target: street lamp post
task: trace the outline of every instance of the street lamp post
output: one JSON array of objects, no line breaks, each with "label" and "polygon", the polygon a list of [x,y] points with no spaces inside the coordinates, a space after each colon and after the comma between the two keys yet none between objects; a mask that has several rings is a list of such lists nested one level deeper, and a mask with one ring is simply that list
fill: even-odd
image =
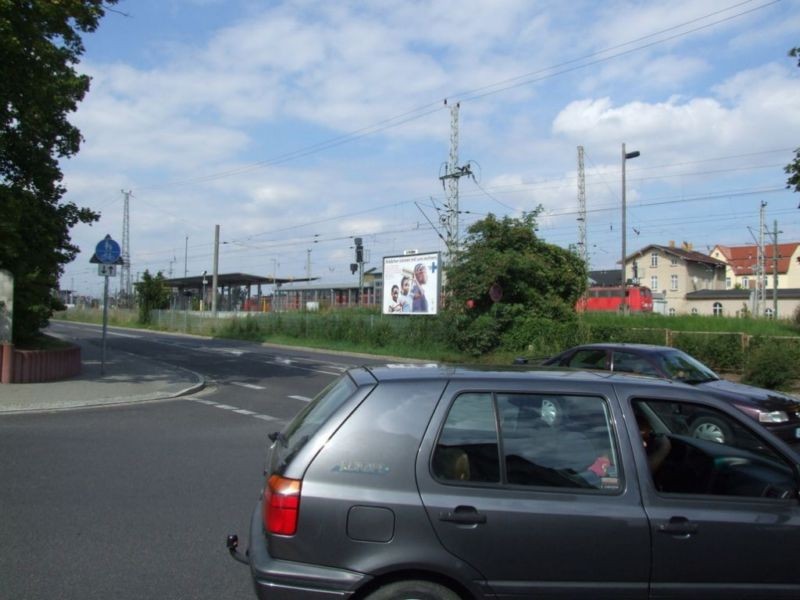
[{"label": "street lamp post", "polygon": [[626,271],[626,160],[640,156],[640,151],[626,152],[625,142],[622,145],[622,221],[621,276],[621,302],[620,307],[622,314],[628,314],[629,310],[626,300],[626,286],[627,282]]}]

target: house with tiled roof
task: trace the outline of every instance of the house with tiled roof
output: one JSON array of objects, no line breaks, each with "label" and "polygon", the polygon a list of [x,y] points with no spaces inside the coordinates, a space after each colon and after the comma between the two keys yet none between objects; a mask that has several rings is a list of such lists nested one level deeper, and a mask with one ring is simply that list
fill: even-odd
[{"label": "house with tiled roof", "polygon": [[678,247],[671,241],[667,246],[652,244],[644,247],[626,257],[626,277],[634,283],[649,287],[659,302],[654,309],[665,314],[673,314],[690,313],[692,308],[686,294],[703,290],[725,290],[725,281],[726,263],[716,258],[694,250],[691,244],[684,242]]},{"label": "house with tiled roof", "polygon": [[[800,241],[775,245],[767,243],[764,247],[764,275],[766,279],[765,289],[793,289],[800,288]],[[756,288],[758,253],[758,245],[736,246],[716,245],[712,250],[710,256],[726,263],[726,288],[752,290]],[[775,279],[777,275],[777,286],[775,286]]]}]

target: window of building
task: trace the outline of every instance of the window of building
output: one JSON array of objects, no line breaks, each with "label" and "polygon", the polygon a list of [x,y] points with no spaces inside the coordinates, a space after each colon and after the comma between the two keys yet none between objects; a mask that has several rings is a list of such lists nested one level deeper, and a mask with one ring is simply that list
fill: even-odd
[{"label": "window of building", "polygon": [[698,312],[697,308],[692,308],[691,310],[691,314],[693,315],[697,315],[698,313]]},{"label": "window of building", "polygon": [[771,307],[767,307],[765,310],[765,316],[766,318],[771,319],[774,317],[774,313],[772,308]]},{"label": "window of building", "polygon": [[725,285],[726,289],[730,289],[732,286],[732,282],[730,277],[726,277],[725,281]]},{"label": "window of building", "polygon": [[722,316],[723,312],[723,308],[721,303],[716,301],[713,305],[713,315],[716,316]]},{"label": "window of building", "polygon": [[670,278],[671,288],[671,290],[675,291],[678,290],[678,275],[676,274],[672,274]]},{"label": "window of building", "polygon": [[743,277],[742,278],[742,287],[746,289],[749,289],[749,277],[745,277],[747,276]]},{"label": "window of building", "polygon": [[651,290],[656,291],[658,290],[658,278],[656,275],[652,275],[650,279],[650,286]]},{"label": "window of building", "polygon": [[658,252],[652,252],[651,255],[651,267],[657,267],[658,265]]},{"label": "window of building", "polygon": [[671,259],[671,265],[673,266],[677,266],[678,264],[678,258],[674,256],[672,256]]},{"label": "window of building", "polygon": [[669,316],[674,316],[676,315],[676,311],[675,308],[670,308],[668,312]]}]

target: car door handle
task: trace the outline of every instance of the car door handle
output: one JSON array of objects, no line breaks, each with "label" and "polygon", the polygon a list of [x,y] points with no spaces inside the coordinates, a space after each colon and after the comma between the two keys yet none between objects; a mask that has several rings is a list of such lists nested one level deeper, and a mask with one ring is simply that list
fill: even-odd
[{"label": "car door handle", "polygon": [[470,525],[484,524],[488,521],[486,515],[478,512],[474,507],[466,506],[458,506],[452,511],[443,511],[439,513],[439,521],[452,522],[457,524]]},{"label": "car door handle", "polygon": [[686,517],[673,517],[668,521],[670,522],[659,525],[658,530],[659,532],[679,537],[687,538],[698,533],[699,529],[698,525],[689,521]]}]

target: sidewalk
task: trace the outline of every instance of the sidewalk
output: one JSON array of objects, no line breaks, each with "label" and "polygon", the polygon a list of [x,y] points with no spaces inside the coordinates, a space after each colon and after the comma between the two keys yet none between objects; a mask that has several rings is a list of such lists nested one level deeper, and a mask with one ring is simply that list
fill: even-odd
[{"label": "sidewalk", "polygon": [[198,391],[204,387],[205,381],[201,375],[182,368],[165,365],[141,356],[112,350],[107,347],[104,374],[101,373],[102,351],[100,345],[87,340],[70,339],[81,346],[82,371],[80,375],[66,380],[32,384],[12,384],[0,385],[0,414],[49,411],[139,402],[173,398]]}]

